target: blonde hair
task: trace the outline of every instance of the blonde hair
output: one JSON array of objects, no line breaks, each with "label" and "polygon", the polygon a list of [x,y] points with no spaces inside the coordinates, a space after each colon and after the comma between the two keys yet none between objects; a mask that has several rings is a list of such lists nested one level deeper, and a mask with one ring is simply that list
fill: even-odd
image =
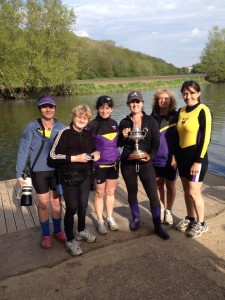
[{"label": "blonde hair", "polygon": [[177,103],[175,95],[170,89],[166,89],[167,88],[163,89],[158,89],[153,96],[152,101],[152,110],[160,111],[158,110],[160,110],[158,102],[159,99],[161,94],[164,93],[168,94],[168,95],[170,99],[169,111],[173,111],[177,107]]},{"label": "blonde hair", "polygon": [[79,105],[73,108],[72,113],[72,122],[76,116],[84,115],[85,116],[88,118],[88,123],[91,119],[92,114],[91,110],[88,105],[81,105],[83,104]]}]

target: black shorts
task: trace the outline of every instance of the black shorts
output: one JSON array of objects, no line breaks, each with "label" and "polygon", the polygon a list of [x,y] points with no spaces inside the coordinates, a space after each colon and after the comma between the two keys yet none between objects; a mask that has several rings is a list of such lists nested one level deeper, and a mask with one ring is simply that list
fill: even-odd
[{"label": "black shorts", "polygon": [[97,167],[95,170],[95,183],[97,184],[101,184],[105,182],[107,178],[113,180],[118,179],[119,175],[119,166],[114,167],[113,165],[112,167],[108,167],[100,168]]},{"label": "black shorts", "polygon": [[56,189],[56,179],[55,172],[53,171],[44,171],[42,172],[32,172],[31,179],[32,177],[32,183],[35,190],[37,194],[44,194],[50,191],[51,190],[55,191]]},{"label": "black shorts", "polygon": [[188,163],[190,162],[183,161],[178,163],[179,176],[182,177],[186,178],[188,181],[195,182],[202,182],[204,179],[208,166],[208,160],[207,162],[206,160],[201,163],[201,168],[199,173],[195,175],[190,175],[190,169],[193,163],[194,162]]},{"label": "black shorts", "polygon": [[176,157],[177,164],[178,168],[179,176],[182,177],[186,178],[188,181],[193,182],[202,182],[204,179],[208,166],[208,157],[207,152],[204,158],[202,159],[200,168],[200,172],[195,175],[190,175],[190,170],[195,160],[195,152],[190,147],[186,147],[188,148],[181,149],[177,152]]},{"label": "black shorts", "polygon": [[156,176],[156,178],[161,177],[162,177],[168,180],[175,181],[177,177],[178,172],[176,168],[170,167],[154,167],[155,172]]}]

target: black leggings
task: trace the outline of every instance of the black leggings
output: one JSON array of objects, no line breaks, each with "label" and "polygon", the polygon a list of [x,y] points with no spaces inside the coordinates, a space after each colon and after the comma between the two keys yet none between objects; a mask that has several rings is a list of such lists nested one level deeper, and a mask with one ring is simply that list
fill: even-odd
[{"label": "black leggings", "polygon": [[155,208],[161,207],[160,206],[160,204],[157,192],[157,188],[155,172],[151,162],[142,163],[141,161],[139,164],[139,172],[136,172],[136,162],[126,163],[124,164],[122,161],[121,166],[121,172],[125,182],[127,188],[128,196],[128,200],[130,207],[133,203],[138,201],[137,197],[138,189],[138,175],[141,181],[145,191],[150,201],[150,207],[151,211]]},{"label": "black leggings", "polygon": [[74,239],[74,216],[77,212],[78,218],[78,232],[83,231],[85,228],[85,224],[86,212],[88,204],[88,200],[90,188],[90,177],[89,174],[82,184],[78,185],[74,185],[70,186],[62,182],[63,193],[64,201],[65,199],[66,209],[64,219],[64,227],[67,238],[67,241],[70,241]]}]

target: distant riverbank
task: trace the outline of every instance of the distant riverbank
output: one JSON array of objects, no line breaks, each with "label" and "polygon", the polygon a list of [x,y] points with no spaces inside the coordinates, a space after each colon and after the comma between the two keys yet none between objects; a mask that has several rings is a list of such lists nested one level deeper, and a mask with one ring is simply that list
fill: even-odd
[{"label": "distant riverbank", "polygon": [[157,76],[148,77],[116,78],[88,79],[90,80],[77,80],[74,84],[66,85],[66,84],[57,86],[50,89],[46,88],[33,88],[32,91],[13,93],[11,99],[18,99],[35,98],[42,93],[45,92],[51,93],[53,95],[57,96],[80,95],[102,94],[107,93],[115,93],[126,92],[132,90],[139,90],[144,91],[157,88],[164,87],[174,87],[181,86],[184,81],[193,79],[197,80],[201,84],[205,84],[209,83],[204,79],[205,74],[187,74],[183,75]]},{"label": "distant riverbank", "polygon": [[181,74],[179,75],[173,75],[161,76],[141,77],[133,77],[127,78],[129,77],[113,78],[107,78],[95,79],[81,80],[76,82],[79,84],[95,84],[102,85],[115,84],[126,83],[143,82],[143,83],[167,81],[174,81],[180,79],[182,80],[189,79],[189,80],[195,78],[195,80],[204,80],[205,74]]},{"label": "distant riverbank", "polygon": [[130,90],[139,90],[143,91],[163,87],[174,87],[181,86],[184,81],[193,79],[198,81],[201,84],[205,84],[209,83],[204,79],[205,74],[186,74],[184,75],[158,76],[146,77],[124,78],[114,78],[94,79],[77,81],[76,84],[71,91],[71,94],[79,95],[88,94],[118,93],[122,92],[126,92]]}]

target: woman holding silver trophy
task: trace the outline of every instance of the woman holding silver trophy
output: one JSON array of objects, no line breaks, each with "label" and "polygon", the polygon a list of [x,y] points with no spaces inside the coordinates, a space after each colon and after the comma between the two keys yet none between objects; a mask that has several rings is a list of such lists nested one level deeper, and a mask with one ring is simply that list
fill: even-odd
[{"label": "woman holding silver trophy", "polygon": [[160,204],[157,192],[156,178],[154,169],[152,165],[152,160],[156,154],[159,146],[159,132],[157,122],[150,116],[146,115],[143,110],[144,102],[142,95],[139,91],[131,91],[128,95],[127,104],[131,112],[129,115],[120,122],[119,127],[120,133],[118,142],[118,146],[123,148],[121,156],[121,172],[127,188],[128,196],[128,202],[131,210],[132,218],[130,225],[130,230],[134,231],[138,230],[140,223],[140,211],[137,197],[138,189],[138,177],[139,177],[150,201],[150,206],[155,232],[161,238],[166,240],[170,238],[169,234],[161,227],[160,211]]},{"label": "woman holding silver trophy", "polygon": [[[47,160],[51,146],[55,137],[61,129],[66,127],[54,117],[56,109],[56,103],[54,98],[50,95],[43,95],[38,98],[38,103],[37,103],[40,114],[40,118],[29,123],[24,130],[20,143],[18,153],[16,167],[17,177],[20,187],[31,195],[32,184],[36,192],[38,204],[38,215],[42,231],[41,247],[45,249],[51,248],[52,244],[49,222],[49,209],[51,206],[51,211],[54,230],[53,236],[62,243],[66,243],[66,237],[64,232],[61,228],[61,206],[59,197],[56,192],[56,182],[55,169],[47,164]],[[30,187],[27,186],[27,182],[30,177],[25,178],[23,175],[27,162],[30,167],[32,182],[30,181]],[[21,197],[21,205],[31,205],[27,202],[23,202]]]}]

